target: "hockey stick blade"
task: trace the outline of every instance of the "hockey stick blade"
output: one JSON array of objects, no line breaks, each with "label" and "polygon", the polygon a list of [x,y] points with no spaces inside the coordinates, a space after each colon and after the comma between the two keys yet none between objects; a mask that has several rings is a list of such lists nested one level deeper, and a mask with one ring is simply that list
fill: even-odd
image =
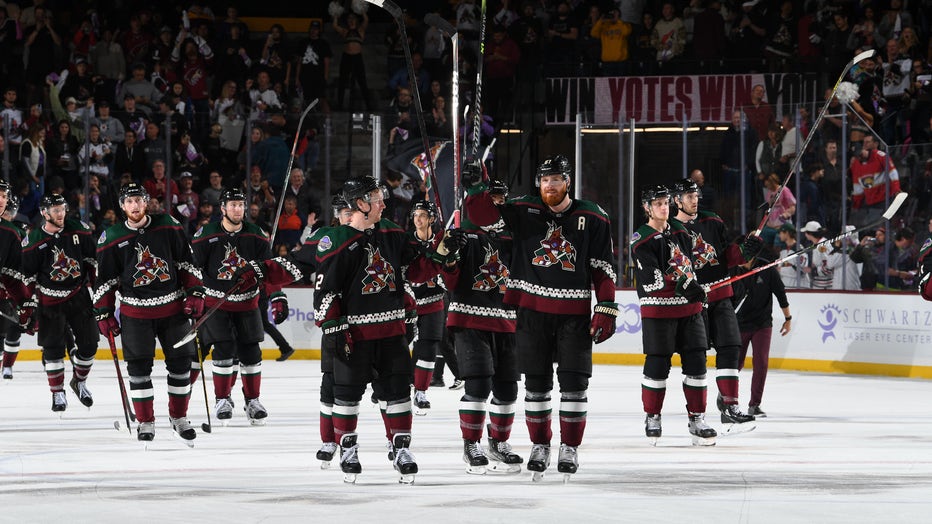
[{"label": "hockey stick blade", "polygon": [[211,433],[212,431],[212,426],[207,423],[202,423],[201,426],[202,430],[206,433]]},{"label": "hockey stick blade", "polygon": [[450,36],[456,34],[456,30],[453,25],[449,23],[450,22],[436,13],[429,13],[424,18],[425,24],[436,28]]},{"label": "hockey stick blade", "polygon": [[369,3],[377,6],[385,10],[394,18],[401,20],[403,17],[403,12],[399,6],[390,0],[365,0]]},{"label": "hockey stick blade", "polygon": [[243,282],[242,278],[231,287],[218,302],[209,308],[193,325],[187,334],[172,346],[178,348],[194,340],[197,334],[198,330],[211,315],[224,304],[233,293],[239,289]]},{"label": "hockey stick blade", "polygon": [[882,214],[883,218],[887,220],[891,220],[908,196],[908,193],[904,192],[900,192],[895,196],[893,201],[887,210]]}]

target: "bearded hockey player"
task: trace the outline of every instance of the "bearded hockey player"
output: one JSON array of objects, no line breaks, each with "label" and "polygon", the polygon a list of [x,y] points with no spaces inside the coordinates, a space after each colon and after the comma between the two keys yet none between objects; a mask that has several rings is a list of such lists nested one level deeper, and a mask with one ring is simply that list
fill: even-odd
[{"label": "bearded hockey player", "polygon": [[[747,237],[740,248],[729,241],[723,219],[713,212],[699,210],[700,189],[694,180],[688,178],[675,183],[673,193],[677,211],[676,217],[670,220],[671,224],[681,226],[689,232],[693,242],[691,257],[693,261],[693,270],[700,285],[709,285],[729,277],[729,270],[753,258],[763,245],[759,237],[752,235]],[[721,413],[721,422],[727,424],[741,424],[754,421],[754,417],[741,412],[738,406],[739,384],[739,358],[741,339],[736,316],[731,300],[733,289],[729,284],[712,291],[707,298],[707,306],[703,311],[707,334],[711,344],[716,350],[717,385],[718,389],[717,405]]]},{"label": "bearded hockey player", "polygon": [[659,185],[646,188],[641,192],[641,204],[648,221],[631,236],[630,252],[635,262],[637,287],[642,319],[643,351],[646,355],[642,383],[642,403],[646,414],[645,427],[646,435],[654,446],[662,434],[661,415],[673,353],[680,353],[684,378],[683,385],[689,422],[688,427],[694,445],[714,445],[717,433],[703,421],[706,405],[706,332],[701,313],[707,295],[696,279],[691,258],[693,243],[689,233],[679,222],[669,223],[671,195],[666,187]]},{"label": "bearded hockey player", "polygon": [[[168,411],[173,431],[185,441],[196,439],[196,432],[186,417],[190,388],[189,377],[192,357],[195,350],[193,341],[178,348],[173,347],[191,328],[190,320],[203,314],[205,302],[200,269],[194,264],[192,250],[181,225],[167,214],[147,215],[149,195],[140,184],[128,183],[120,189],[119,204],[127,219],[105,230],[98,240],[97,249],[98,275],[93,296],[98,328],[105,337],[113,337],[122,333],[122,347],[130,382],[130,393],[137,419],[137,438],[142,441],[153,441],[155,432],[155,418],[151,372],[155,355],[155,338],[159,341],[165,355],[169,399]],[[120,295],[120,322],[114,316],[117,291]]]},{"label": "bearded hockey player", "polygon": [[[76,350],[72,355],[73,371],[70,387],[82,405],[89,407],[93,404],[92,394],[86,386],[86,380],[94,361],[99,338],[87,284],[93,284],[96,273],[95,244],[89,226],[78,220],[66,218],[68,207],[64,197],[58,194],[48,194],[40,201],[40,211],[45,221],[42,227],[32,230],[24,242],[23,255],[23,270],[30,300],[21,309],[21,322],[28,326],[38,323],[38,343],[42,349],[42,358],[52,396],[52,411],[60,412],[66,410],[67,402],[64,387],[66,342],[68,329],[75,336]],[[31,305],[38,303],[38,309]]]},{"label": "bearded hockey player", "polygon": [[[554,361],[561,394],[561,403],[559,412],[561,440],[557,471],[569,475],[577,471],[577,447],[581,444],[586,423],[588,382],[592,372],[592,345],[603,342],[614,334],[617,305],[615,301],[615,275],[610,222],[604,211],[595,203],[570,198],[571,176],[570,163],[564,155],[557,155],[542,162],[537,170],[535,182],[540,194],[511,200],[497,207],[483,182],[483,166],[471,164],[463,172],[464,185],[469,188],[465,208],[470,221],[480,226],[490,226],[501,220],[514,237],[508,285],[503,302],[516,307],[516,350],[519,369],[525,376],[525,405],[527,426],[533,446],[528,461],[528,468],[539,481],[550,462],[551,420]],[[597,303],[591,313],[593,287]]]}]

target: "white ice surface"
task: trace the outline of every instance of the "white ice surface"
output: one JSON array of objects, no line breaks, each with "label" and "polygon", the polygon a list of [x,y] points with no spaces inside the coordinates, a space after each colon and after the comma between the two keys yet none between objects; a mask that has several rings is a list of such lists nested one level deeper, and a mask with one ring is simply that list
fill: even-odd
[{"label": "white ice surface", "polygon": [[[199,434],[193,450],[172,439],[167,419],[165,371],[160,361],[154,373],[157,424],[155,449],[144,451],[133,435],[114,430],[113,421],[123,419],[112,361],[97,361],[88,383],[96,402],[89,411],[69,392],[69,407],[62,418],[50,411],[51,397],[39,362],[17,362],[14,379],[0,383],[0,522],[177,522],[468,522],[482,524],[501,522],[743,522],[928,522],[932,511],[932,383],[921,380],[771,372],[762,407],[770,414],[750,433],[721,437],[712,449],[690,446],[679,372],[671,374],[664,413],[664,435],[657,448],[649,446],[643,430],[638,367],[596,366],[589,393],[589,417],[578,472],[567,485],[553,467],[542,483],[532,483],[530,474],[473,476],[465,474],[456,406],[462,391],[430,390],[431,413],[414,419],[412,447],[421,470],[414,486],[401,486],[384,452],[384,431],[377,407],[364,398],[359,424],[362,470],[356,485],[344,485],[336,460],[331,470],[321,470],[313,455],[319,446],[318,419],[319,361],[264,362],[262,399],[270,414],[266,427],[248,427],[237,385],[233,423],[222,428],[215,418],[211,435],[199,431],[206,418],[200,381],[194,390],[189,415]],[[525,460],[529,449],[520,392],[512,443]],[[719,429],[711,380],[709,422]],[[742,398],[747,402],[750,371],[742,372]],[[555,452],[559,432],[554,401]]]}]

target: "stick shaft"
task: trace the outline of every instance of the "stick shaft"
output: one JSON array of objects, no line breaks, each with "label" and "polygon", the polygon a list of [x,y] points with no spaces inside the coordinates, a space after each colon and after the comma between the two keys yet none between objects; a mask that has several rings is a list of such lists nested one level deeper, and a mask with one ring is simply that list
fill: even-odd
[{"label": "stick shaft", "polygon": [[282,194],[280,195],[276,214],[272,226],[270,241],[274,242],[278,227],[278,223],[283,207],[283,203],[285,196],[285,190],[288,186],[290,174],[294,163],[297,146],[302,134],[302,129],[303,123],[307,115],[318,103],[320,99],[314,99],[303,112],[300,117],[292,147],[288,165],[285,174],[284,183],[282,187]]},{"label": "stick shaft", "polygon": [[122,405],[127,428],[130,434],[132,433],[130,422],[129,405],[129,401],[125,386],[117,352],[113,334],[108,332],[107,337],[116,371],[120,392]]}]

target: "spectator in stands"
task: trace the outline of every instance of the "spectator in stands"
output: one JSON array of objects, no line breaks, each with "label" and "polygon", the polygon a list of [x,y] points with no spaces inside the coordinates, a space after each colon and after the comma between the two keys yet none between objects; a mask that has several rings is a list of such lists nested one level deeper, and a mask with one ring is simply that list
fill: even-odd
[{"label": "spectator in stands", "polygon": [[[767,139],[759,143],[756,151],[755,158],[758,182],[754,184],[755,188],[759,189],[770,173],[776,173],[780,172],[781,168],[779,160],[782,156],[782,146],[783,132],[780,126],[776,124],[772,124],[768,131]],[[755,202],[756,204],[758,191],[753,191]]]},{"label": "spectator in stands", "polygon": [[177,143],[173,150],[173,168],[179,171],[186,171],[191,173],[196,183],[202,179],[200,175],[202,167],[206,163],[205,158],[199,148],[195,145],[189,132],[183,131],[177,137]]},{"label": "spectator in stands", "polygon": [[25,25],[24,57],[28,55],[25,67],[25,80],[28,91],[27,102],[41,100],[41,90],[47,75],[54,70],[59,63],[55,56],[61,51],[62,39],[55,27],[55,23],[49,11],[45,7],[35,6],[35,25]]},{"label": "spectator in stands", "polygon": [[886,208],[888,201],[900,191],[899,175],[896,166],[886,153],[878,149],[878,144],[876,138],[869,134],[864,137],[859,155],[851,160],[849,172],[852,178],[852,206],[853,210],[850,216],[851,223],[861,227],[878,221]]},{"label": "spectator in stands", "polygon": [[222,174],[213,168],[209,173],[208,178],[208,186],[202,190],[199,200],[212,204],[215,208],[219,209],[219,200],[224,188]]},{"label": "spectator in stands", "polygon": [[446,100],[442,95],[433,99],[433,105],[430,113],[427,118],[427,131],[429,136],[439,138],[445,138],[452,139],[452,127],[446,106]]},{"label": "spectator in stands", "polygon": [[139,13],[130,16],[130,25],[129,30],[123,32],[121,42],[126,59],[127,66],[138,63],[141,64],[150,55],[150,48],[155,37],[144,27],[140,20]]},{"label": "spectator in stands", "polygon": [[878,30],[883,42],[891,40],[895,41],[899,39],[904,29],[908,27],[915,27],[913,19],[911,14],[903,9],[903,0],[890,0],[889,7],[883,14],[878,26]]},{"label": "spectator in stands", "polygon": [[[110,180],[110,166],[113,160],[113,155],[114,151],[111,145],[101,140],[99,127],[95,124],[91,124],[89,128],[88,138],[85,144],[78,149],[78,160],[80,167],[80,172],[83,174],[91,173],[96,174],[106,179]],[[70,190],[84,186],[80,181],[72,180],[71,185],[66,181],[66,190]]]},{"label": "spectator in stands", "polygon": [[184,40],[188,35],[186,30],[182,29],[178,38],[179,42],[175,46],[172,52],[171,59],[175,63],[180,78],[184,78],[187,94],[193,107],[194,119],[194,131],[201,136],[206,135],[209,119],[210,110],[209,101],[209,69],[214,59],[213,51],[205,40],[201,37],[196,35],[190,39]]},{"label": "spectator in stands", "polygon": [[220,21],[217,25],[218,34],[217,38],[221,40],[232,38],[232,31],[234,26],[238,28],[243,38],[248,38],[248,26],[238,16],[238,8],[232,5],[227,8],[226,14],[226,18]]},{"label": "spectator in stands", "polygon": [[845,66],[852,56],[852,49],[849,45],[849,38],[852,31],[847,13],[843,10],[835,12],[833,16],[834,25],[822,41],[823,47],[823,54],[826,60],[824,74],[828,78],[837,79]]},{"label": "spectator in stands", "polygon": [[250,67],[254,64],[249,54],[250,43],[244,35],[243,28],[240,24],[234,24],[229,27],[229,35],[221,37],[215,53],[216,59],[214,70],[214,90],[219,86],[223,86],[230,82],[242,82],[247,78]]},{"label": "spectator in stands", "polygon": [[367,14],[364,10],[361,14],[349,13],[346,17],[345,26],[341,25],[339,18],[334,16],[332,23],[333,28],[343,40],[343,53],[341,57],[338,84],[337,105],[340,110],[345,109],[343,104],[346,89],[352,89],[354,81],[359,87],[368,112],[373,109],[369,96],[365,67],[363,59],[363,45],[369,21]]},{"label": "spectator in stands", "polygon": [[801,137],[797,137],[799,132],[795,124],[795,119],[793,113],[789,112],[785,112],[781,118],[781,123],[782,135],[778,168],[776,171],[781,177],[785,177],[797,154],[797,147]]},{"label": "spectator in stands", "polygon": [[282,103],[276,91],[274,90],[269,73],[263,70],[256,75],[255,81],[250,78],[246,80],[246,86],[251,104],[249,117],[254,124],[267,122],[269,114],[272,109],[278,109],[282,108]]},{"label": "spectator in stands", "polygon": [[596,21],[590,32],[591,36],[601,39],[601,76],[621,76],[626,75],[629,56],[628,43],[632,30],[631,25],[620,19],[620,11],[617,7],[613,7],[608,10],[607,15]]},{"label": "spectator in stands", "polygon": [[283,128],[272,124],[268,130],[268,136],[259,144],[253,160],[260,168],[275,194],[281,194],[287,175],[286,171],[291,150],[282,137]]},{"label": "spectator in stands", "polygon": [[508,35],[504,27],[496,26],[492,28],[492,38],[485,50],[485,64],[483,89],[488,93],[488,98],[483,98],[484,109],[495,121],[512,121],[513,108],[512,104],[515,76],[520,57],[520,51],[517,45]]},{"label": "spectator in stands", "polygon": [[770,73],[789,73],[793,68],[792,63],[797,50],[797,21],[793,11],[793,2],[789,0],[783,0],[780,4],[779,14],[772,18],[767,31],[767,35],[764,46],[764,55],[768,61],[768,65]]},{"label": "spectator in stands", "polygon": [[[777,236],[777,232],[782,225],[792,220],[796,212],[797,200],[788,186],[781,189],[781,177],[775,173],[771,173],[764,181],[764,202],[769,203],[770,211],[764,228],[761,232],[760,236],[767,245],[773,244],[778,249],[783,247]],[[779,195],[776,194],[779,189]]]},{"label": "spectator in stands", "polygon": [[915,289],[915,279],[918,267],[918,254],[919,250],[915,243],[915,233],[910,227],[903,227],[897,231],[894,237],[895,250],[891,253],[891,264],[887,270],[889,277],[889,289],[904,290]]},{"label": "spectator in stands", "polygon": [[157,109],[157,103],[162,97],[162,93],[145,76],[146,72],[146,68],[144,64],[140,62],[133,65],[131,73],[131,78],[123,83],[118,98],[124,100],[124,108],[126,95],[132,95],[135,101],[135,105],[133,109],[139,109],[148,115]]},{"label": "spectator in stands", "polygon": [[281,83],[288,85],[291,79],[291,54],[286,47],[285,32],[284,27],[280,24],[275,23],[271,26],[268,34],[265,39],[261,55],[260,62],[268,73],[272,84]]},{"label": "spectator in stands", "polygon": [[507,30],[518,18],[517,12],[513,9],[511,0],[501,0],[500,8],[492,17],[492,24],[500,26]]},{"label": "spectator in stands", "polygon": [[822,40],[824,31],[817,17],[818,4],[811,2],[804,5],[805,13],[796,23],[797,53],[797,61],[802,72],[809,73],[816,72],[821,62],[822,54],[820,44]]},{"label": "spectator in stands", "polygon": [[[424,33],[423,44],[423,54],[424,67],[429,78],[434,79],[445,77],[449,75],[452,67],[448,67],[444,62],[449,55],[449,47],[446,42],[446,37],[443,32],[438,28],[433,26],[429,26]],[[397,69],[390,67],[389,71]],[[433,13],[440,17],[438,13]]]},{"label": "spectator in stands", "polygon": [[303,93],[303,100],[305,105],[310,103],[313,99],[318,99],[320,110],[325,114],[330,112],[330,108],[327,98],[327,83],[330,76],[330,65],[332,54],[329,42],[321,36],[321,22],[315,19],[311,22],[308,32],[308,38],[297,48],[296,61],[296,88]]},{"label": "spectator in stands", "polygon": [[44,193],[43,188],[44,181],[47,174],[47,155],[45,147],[46,131],[44,127],[39,126],[35,126],[30,130],[26,139],[22,142],[20,150],[20,155],[22,162],[23,174],[37,187]]},{"label": "spectator in stands", "polygon": [[145,156],[147,166],[152,166],[156,160],[160,160],[164,163],[170,160],[170,152],[169,148],[161,134],[161,130],[160,126],[153,122],[149,122],[146,126],[146,131],[145,138],[139,142],[138,146]]},{"label": "spectator in stands", "polygon": [[304,228],[306,220],[298,213],[295,195],[285,194],[281,215],[278,220],[278,227],[273,244],[284,244],[288,250],[296,246],[300,239],[300,236]]},{"label": "spectator in stands", "polygon": [[119,178],[126,174],[130,174],[133,180],[138,183],[142,183],[142,175],[146,169],[146,159],[145,154],[137,145],[137,140],[136,133],[131,130],[126,130],[124,136],[124,142],[118,144],[115,151],[113,174],[114,178]]},{"label": "spectator in stands", "polygon": [[[758,172],[755,168],[755,153],[757,149],[758,141],[756,132],[746,123],[742,126],[742,113],[739,109],[732,113],[731,124],[722,137],[719,154],[722,167],[723,181],[723,197],[727,202],[724,207],[725,211],[737,209],[737,200],[740,196],[741,179],[743,173],[746,181],[745,198],[747,202],[753,202],[751,191],[755,185],[754,181]],[[744,164],[742,167],[742,134],[744,142]]]},{"label": "spectator in stands", "polygon": [[576,43],[579,36],[579,25],[571,13],[571,9],[568,1],[562,0],[557,5],[556,16],[551,18],[547,33],[549,41],[546,53],[548,58],[547,62],[549,66],[545,72],[549,76],[572,76],[576,69]]},{"label": "spectator in stands", "polygon": [[880,34],[876,23],[873,17],[873,7],[867,6],[863,13],[862,18],[852,27],[848,38],[847,47],[850,49],[881,49],[885,40]]},{"label": "spectator in stands", "polygon": [[271,220],[271,215],[274,211],[277,201],[277,195],[271,188],[268,181],[261,170],[258,165],[253,165],[250,171],[248,180],[245,183],[245,190],[247,195],[251,195],[251,203],[259,205],[262,217],[267,220]]},{"label": "spectator in stands", "polygon": [[670,73],[674,72],[669,65],[683,54],[686,42],[686,33],[685,26],[681,18],[677,16],[675,7],[672,2],[664,2],[661,13],[663,17],[655,24],[651,39],[651,43],[656,51],[656,60],[665,68],[663,72]]},{"label": "spectator in stands", "polygon": [[767,139],[770,126],[775,123],[775,115],[772,105],[764,100],[765,94],[765,88],[762,84],[757,84],[752,87],[750,95],[750,103],[742,108],[744,112],[750,127],[757,132],[758,140],[763,141]]},{"label": "spectator in stands", "polygon": [[60,120],[56,128],[56,133],[47,141],[48,165],[51,169],[52,174],[60,177],[66,180],[79,180],[77,159],[79,145],[78,141],[71,132],[71,124],[67,119]]},{"label": "spectator in stands", "polygon": [[822,189],[821,181],[824,175],[825,171],[821,163],[813,163],[806,168],[806,176],[801,178],[798,202],[799,202],[799,222],[804,223],[813,220],[823,223],[827,223],[824,205],[825,198]]},{"label": "spectator in stands", "polygon": [[[738,23],[733,24],[730,35],[731,43],[729,47],[733,52],[732,58],[743,61],[738,70],[749,68],[753,73],[760,70],[757,65],[760,61],[760,55],[763,48],[767,33],[767,16],[765,12],[766,2],[752,1],[745,1],[741,3],[741,11],[737,16]],[[760,138],[763,140],[763,133]]]},{"label": "spectator in stands", "polygon": [[13,51],[19,44],[22,39],[20,28],[16,19],[10,16],[6,6],[0,6],[0,76],[7,78],[16,78],[16,74],[22,69],[22,62],[15,59]]},{"label": "spectator in stands", "polygon": [[322,212],[320,196],[315,192],[307,181],[303,170],[299,168],[293,168],[290,175],[288,184],[285,189],[285,196],[294,196],[298,214],[306,224],[312,224],[322,217]]},{"label": "spectator in stands", "polygon": [[906,127],[909,117],[908,113],[911,101],[909,92],[911,79],[910,72],[912,61],[907,55],[901,53],[898,41],[891,39],[886,42],[886,53],[882,62],[882,91],[885,108],[880,124],[879,132],[884,141],[889,144],[901,143],[908,135]]},{"label": "spectator in stands", "polygon": [[[172,215],[184,223],[194,224],[200,205],[199,196],[193,190],[194,179],[191,172],[185,171],[179,175],[179,191],[177,195],[177,205],[174,207]],[[193,234],[194,230],[188,232]]]},{"label": "spectator in stands", "polygon": [[699,2],[705,7],[695,14],[692,46],[695,57],[699,60],[699,71],[706,73],[718,73],[722,71],[721,63],[726,51],[725,21],[721,14],[721,2],[717,0]]},{"label": "spectator in stands", "polygon": [[101,140],[109,145],[114,151],[118,144],[125,140],[125,129],[123,123],[118,119],[112,116],[110,102],[106,100],[97,101],[96,107],[98,114],[94,122],[99,127]]},{"label": "spectator in stands", "polygon": [[151,199],[158,199],[165,203],[166,194],[170,192],[171,196],[171,203],[176,205],[179,192],[178,184],[173,180],[166,178],[166,163],[162,160],[154,160],[151,166],[151,175],[144,180],[143,185]]},{"label": "spectator in stands", "polygon": [[98,175],[91,175],[88,179],[88,188],[90,215],[90,219],[99,231],[108,211],[112,212],[118,208],[117,200],[112,189],[106,180],[102,180]]},{"label": "spectator in stands", "polygon": [[[809,253],[804,252],[794,258],[780,263],[778,268],[781,279],[785,287],[807,289],[811,287],[809,275],[811,271],[809,263],[810,258]],[[779,258],[784,259],[799,250],[801,246],[797,243],[797,235],[795,227],[792,222],[786,222],[778,229],[778,237],[783,246],[779,253]]]},{"label": "spectator in stands", "polygon": [[699,169],[694,169],[690,175],[690,179],[694,181],[698,186],[700,191],[700,196],[699,209],[705,211],[711,211],[720,214],[717,205],[717,195],[714,188],[706,183],[705,174]]},{"label": "spectator in stands", "polygon": [[117,112],[116,116],[123,124],[124,129],[134,131],[138,140],[140,137],[144,137],[146,130],[146,125],[149,119],[148,114],[137,108],[135,97],[130,93],[126,93],[123,97],[123,110]]},{"label": "spectator in stands", "polygon": [[645,75],[650,75],[655,74],[657,68],[656,53],[651,43],[651,36],[653,33],[655,23],[655,19],[652,13],[648,10],[643,12],[641,23],[634,26],[631,40],[633,44],[633,57],[637,62],[634,66]]},{"label": "spectator in stands", "polygon": [[[422,98],[426,96],[429,90],[430,78],[423,66],[423,60],[422,55],[418,52],[412,52],[412,67],[414,71],[417,87]],[[408,68],[406,66],[398,70],[390,72],[392,76],[388,81],[388,87],[391,92],[396,92],[399,88],[406,87],[410,89]]]}]

